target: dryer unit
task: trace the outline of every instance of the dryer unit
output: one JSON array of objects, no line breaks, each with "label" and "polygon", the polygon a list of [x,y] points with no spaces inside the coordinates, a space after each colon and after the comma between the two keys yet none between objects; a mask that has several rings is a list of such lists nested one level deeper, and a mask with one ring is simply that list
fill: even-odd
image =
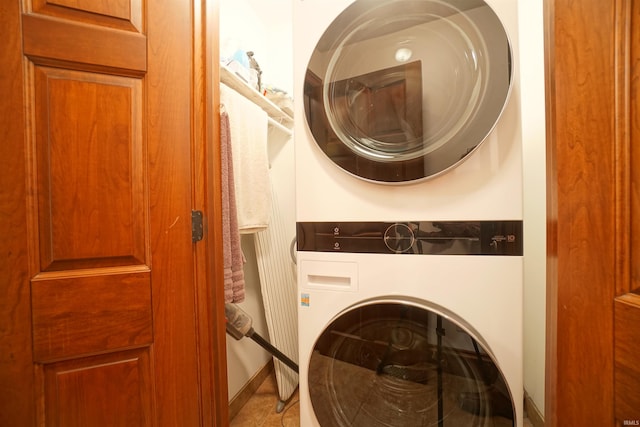
[{"label": "dryer unit", "polygon": [[517,12],[514,0],[294,0],[294,67],[297,250],[299,303],[300,407],[302,426],[521,426],[523,417],[522,336],[522,169],[517,67]]},{"label": "dryer unit", "polygon": [[294,0],[294,79],[297,218],[304,221],[429,219],[433,220],[478,219],[522,219],[522,170],[517,61],[517,13],[515,0]]}]

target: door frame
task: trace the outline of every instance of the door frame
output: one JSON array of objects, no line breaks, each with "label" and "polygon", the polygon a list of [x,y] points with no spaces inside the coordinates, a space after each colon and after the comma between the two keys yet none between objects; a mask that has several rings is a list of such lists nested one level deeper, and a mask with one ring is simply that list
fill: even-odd
[{"label": "door frame", "polygon": [[207,364],[210,368],[208,389],[203,388],[202,400],[213,402],[213,412],[209,417],[214,421],[213,425],[222,427],[229,425],[226,343],[226,320],[224,312],[222,207],[222,187],[220,145],[220,95],[219,84],[220,78],[219,65],[219,0],[202,0],[195,3],[194,16],[199,17],[194,26],[194,43],[195,51],[201,54],[194,56],[194,68],[199,74],[194,77],[194,85],[201,85],[200,91],[194,88],[194,93],[199,94],[201,99],[194,101],[195,119],[194,129],[199,133],[194,140],[203,142],[194,147],[195,158],[194,171],[198,171],[194,183],[196,210],[204,211],[205,237],[205,245],[196,245],[196,284],[198,294],[202,296],[199,300],[200,319],[207,319],[206,326],[200,331],[201,343],[209,343],[210,350],[207,354],[215,357],[215,363]]},{"label": "door frame", "polygon": [[203,420],[212,420],[212,426],[224,427],[229,424],[228,390],[226,344],[226,320],[224,312],[222,207],[222,188],[220,146],[219,33],[219,0],[195,0],[194,5],[193,63],[194,124],[193,171],[194,210],[201,210],[204,215],[204,244],[196,244],[194,251],[198,318],[200,329],[198,333],[203,351],[201,359],[201,406],[204,410]]}]

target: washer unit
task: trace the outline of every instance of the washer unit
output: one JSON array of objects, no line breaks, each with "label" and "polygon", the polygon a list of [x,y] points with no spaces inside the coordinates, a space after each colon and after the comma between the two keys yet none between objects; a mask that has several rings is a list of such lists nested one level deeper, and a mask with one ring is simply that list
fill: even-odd
[{"label": "washer unit", "polygon": [[302,426],[459,426],[522,426],[522,169],[517,67],[517,3],[511,0],[294,0],[294,94],[296,119],[295,128],[299,304],[300,408]]},{"label": "washer unit", "polygon": [[479,222],[461,221],[447,224],[436,222],[381,223],[298,223],[299,318],[300,402],[301,426],[520,426],[522,422],[522,286],[522,223],[518,221]]}]

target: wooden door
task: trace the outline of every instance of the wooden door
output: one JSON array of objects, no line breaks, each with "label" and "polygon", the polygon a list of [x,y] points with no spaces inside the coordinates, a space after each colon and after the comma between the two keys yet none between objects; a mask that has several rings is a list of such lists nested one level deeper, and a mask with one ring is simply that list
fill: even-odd
[{"label": "wooden door", "polygon": [[545,426],[581,425],[606,426],[640,425],[640,221],[640,152],[639,91],[640,73],[640,3],[632,0],[588,0],[580,1],[546,1],[547,66],[548,194],[547,379],[545,413]]},{"label": "wooden door", "polygon": [[621,24],[619,42],[622,61],[620,67],[621,84],[617,86],[617,91],[621,112],[617,120],[621,129],[623,161],[619,181],[624,183],[622,193],[617,205],[618,211],[627,212],[623,217],[623,226],[617,231],[618,239],[624,244],[618,260],[623,268],[619,278],[614,306],[614,378],[615,414],[617,425],[640,425],[640,144],[640,3],[636,1],[625,1],[620,4]]},{"label": "wooden door", "polygon": [[220,235],[212,222],[210,238],[199,244],[192,241],[192,209],[211,209],[204,217],[216,221],[214,159],[203,160],[215,143],[214,101],[212,66],[218,62],[211,51],[214,13],[202,2],[143,0],[31,0],[0,3],[1,54],[0,151],[0,249],[0,426],[187,426],[226,425],[226,366],[220,292],[211,289],[221,257],[214,249]]}]

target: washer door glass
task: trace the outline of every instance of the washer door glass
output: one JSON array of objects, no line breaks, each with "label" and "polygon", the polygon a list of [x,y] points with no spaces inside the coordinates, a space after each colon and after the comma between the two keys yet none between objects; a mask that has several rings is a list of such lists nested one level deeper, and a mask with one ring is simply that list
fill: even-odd
[{"label": "washer door glass", "polygon": [[304,87],[306,120],[315,140],[324,153],[341,168],[358,177],[376,182],[399,183],[433,177],[449,169],[467,157],[490,133],[502,112],[510,91],[512,69],[511,50],[507,34],[493,10],[483,0],[358,0],[340,14],[327,29],[317,44],[308,64]]},{"label": "washer door glass", "polygon": [[322,427],[341,426],[375,427],[380,426],[513,426],[515,409],[503,375],[483,342],[460,323],[434,310],[400,303],[376,303],[358,307],[342,314],[329,325],[316,342],[309,364],[308,378],[310,398],[315,416]]}]

